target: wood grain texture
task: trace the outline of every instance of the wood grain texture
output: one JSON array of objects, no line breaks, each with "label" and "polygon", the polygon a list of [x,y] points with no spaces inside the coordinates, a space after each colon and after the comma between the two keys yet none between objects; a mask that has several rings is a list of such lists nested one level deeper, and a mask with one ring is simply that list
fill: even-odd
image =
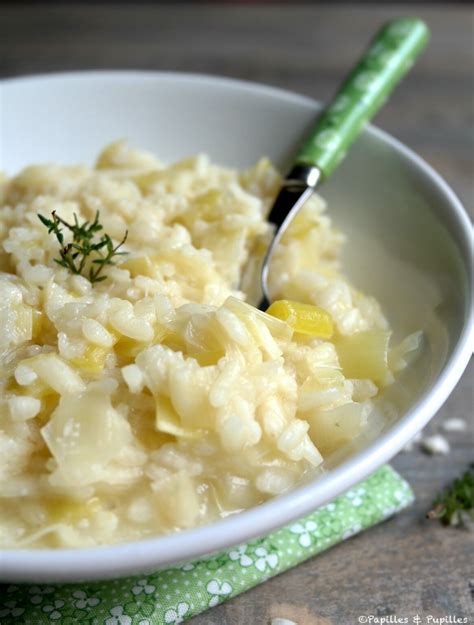
[{"label": "wood grain texture", "polygon": [[[61,6],[38,3],[30,4],[0,4],[0,76],[7,76],[43,72],[99,68],[133,68],[188,71],[226,75],[275,85],[325,100],[334,92],[341,78],[379,25],[389,18],[413,11],[409,6],[313,6],[305,5],[279,6],[160,5],[132,3],[115,6],[97,4]],[[468,205],[472,204],[472,194],[473,62],[472,48],[473,12],[471,8],[449,4],[452,9],[440,6],[429,8],[417,6],[416,13],[427,21],[433,34],[430,47],[378,117],[377,123],[418,151],[444,175]]]},{"label": "wood grain texture", "polygon": [[[0,77],[31,73],[98,68],[133,68],[188,71],[224,75],[266,83],[293,90],[324,100],[331,96],[343,75],[378,26],[391,17],[414,11],[428,22],[433,34],[431,45],[377,119],[378,124],[409,145],[435,167],[455,189],[472,215],[473,185],[473,10],[465,5],[400,7],[385,5],[290,6],[184,5],[122,4],[113,7],[98,4],[63,6],[24,4],[0,5]],[[427,457],[419,451],[400,454],[392,464],[411,482],[418,500],[407,512],[206,613],[193,619],[193,625],[261,625],[276,616],[287,617],[302,625],[353,625],[362,614],[409,616],[424,615],[470,617],[474,613],[472,600],[474,571],[468,555],[472,554],[472,537],[462,530],[446,529],[423,518],[435,493],[460,473],[473,458],[473,405],[471,365],[458,387],[428,428],[434,431],[447,416],[458,416],[470,421],[470,433],[448,435],[454,451],[447,457]]]}]

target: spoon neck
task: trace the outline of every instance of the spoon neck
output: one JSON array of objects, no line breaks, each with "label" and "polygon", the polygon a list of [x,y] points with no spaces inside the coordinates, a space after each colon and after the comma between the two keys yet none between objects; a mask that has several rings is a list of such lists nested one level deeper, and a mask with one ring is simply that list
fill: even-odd
[{"label": "spoon neck", "polygon": [[282,185],[287,188],[295,188],[308,187],[312,189],[315,189],[321,178],[321,172],[319,168],[315,166],[302,164],[294,164],[284,179]]}]

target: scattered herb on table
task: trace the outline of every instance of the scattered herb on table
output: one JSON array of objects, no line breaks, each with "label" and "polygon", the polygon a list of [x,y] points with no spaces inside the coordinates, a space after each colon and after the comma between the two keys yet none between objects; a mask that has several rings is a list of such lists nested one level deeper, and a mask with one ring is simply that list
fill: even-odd
[{"label": "scattered herb on table", "polygon": [[438,519],[444,525],[448,525],[455,526],[459,525],[463,526],[469,518],[474,520],[474,465],[471,465],[467,471],[453,482],[454,483],[437,496],[433,503],[434,508],[426,515],[430,519]]},{"label": "scattered herb on table", "polygon": [[[116,265],[115,258],[128,253],[119,250],[127,239],[128,231],[126,231],[122,240],[115,246],[110,236],[104,233],[98,234],[103,228],[99,221],[99,210],[92,222],[86,221],[79,225],[76,213],[74,216],[74,224],[69,223],[59,216],[53,211],[50,219],[38,214],[38,218],[48,229],[48,233],[53,233],[61,247],[59,252],[60,258],[53,259],[57,264],[68,269],[74,274],[86,276],[91,283],[99,282],[105,280],[107,276],[101,275],[106,265]],[[72,242],[65,243],[62,225],[72,233]]]}]

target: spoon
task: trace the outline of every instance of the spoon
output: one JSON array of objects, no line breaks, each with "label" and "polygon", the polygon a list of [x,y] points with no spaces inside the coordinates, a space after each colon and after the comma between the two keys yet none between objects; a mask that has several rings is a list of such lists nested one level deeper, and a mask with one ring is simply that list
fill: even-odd
[{"label": "spoon", "polygon": [[347,150],[356,139],[366,123],[377,113],[395,86],[409,70],[429,39],[429,31],[424,22],[416,18],[397,18],[381,28],[358,63],[345,80],[331,102],[318,116],[314,126],[295,156],[293,164],[283,183],[267,219],[276,226],[275,233],[264,259],[261,272],[263,299],[258,307],[265,311],[269,305],[268,276],[272,257],[280,240],[297,213],[319,184],[330,176],[343,159]]}]

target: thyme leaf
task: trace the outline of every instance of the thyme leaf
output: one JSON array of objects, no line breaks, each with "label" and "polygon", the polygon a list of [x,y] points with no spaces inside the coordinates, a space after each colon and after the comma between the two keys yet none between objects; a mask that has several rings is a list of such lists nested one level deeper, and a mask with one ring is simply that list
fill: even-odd
[{"label": "thyme leaf", "polygon": [[[67,269],[73,274],[86,276],[91,283],[104,281],[107,276],[102,273],[105,267],[116,264],[116,257],[128,254],[119,250],[127,240],[128,232],[127,230],[122,240],[115,246],[109,234],[104,233],[98,234],[104,229],[100,221],[100,214],[98,210],[93,221],[86,221],[80,224],[76,214],[74,214],[74,223],[70,223],[60,217],[53,211],[50,219],[38,213],[38,218],[47,229],[49,234],[54,234],[60,246],[59,257],[54,259],[57,264]],[[63,227],[72,232],[72,242],[65,243]]]},{"label": "thyme leaf", "polygon": [[444,525],[457,525],[464,526],[469,518],[474,519],[474,465],[471,465],[468,470],[455,480],[451,486],[447,488],[436,497],[433,503],[433,509],[426,514],[429,519],[437,519]]}]

